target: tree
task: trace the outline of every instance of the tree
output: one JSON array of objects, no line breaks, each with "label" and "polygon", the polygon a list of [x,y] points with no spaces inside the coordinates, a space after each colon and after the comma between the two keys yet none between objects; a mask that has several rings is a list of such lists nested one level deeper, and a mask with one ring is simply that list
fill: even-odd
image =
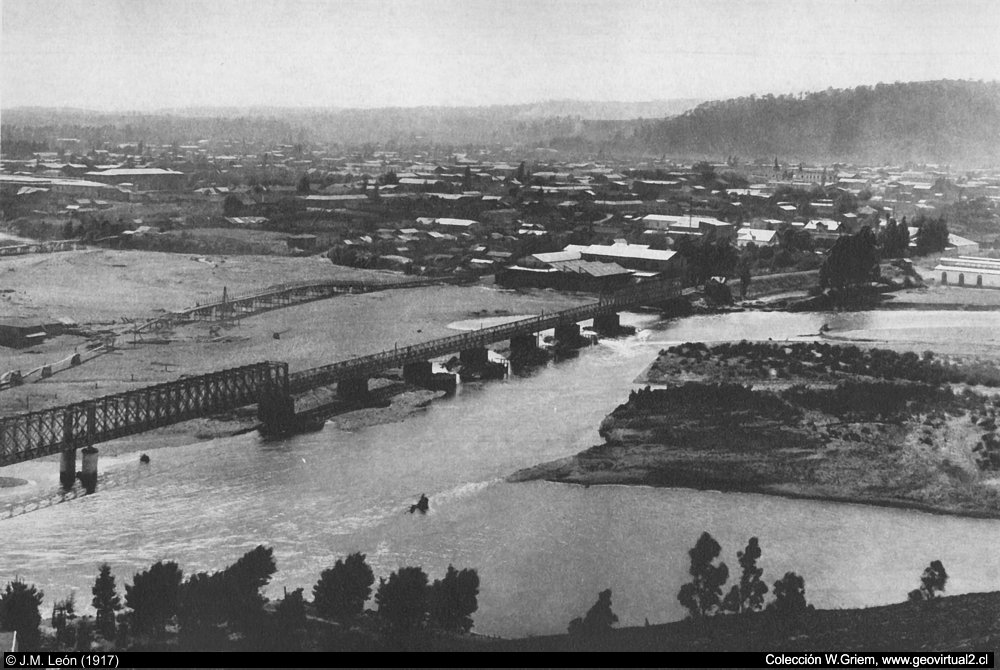
[{"label": "tree", "polygon": [[286,592],[284,597],[277,605],[275,611],[275,626],[278,637],[277,646],[279,651],[301,651],[303,644],[307,623],[304,597],[302,588],[298,588],[290,593]]},{"label": "tree", "polygon": [[125,604],[133,611],[134,629],[138,632],[151,633],[157,635],[162,634],[166,623],[177,614],[179,601],[180,587],[183,576],[181,571],[176,563],[160,561],[147,570],[134,575],[133,584],[125,584]]},{"label": "tree", "polygon": [[751,537],[744,551],[736,553],[742,570],[739,584],[732,587],[723,604],[723,609],[737,614],[749,611],[758,611],[763,608],[764,600],[764,595],[768,592],[768,588],[761,578],[763,570],[757,567],[757,561],[761,555],[758,538]]},{"label": "tree", "polygon": [[220,649],[226,638],[226,632],[220,628],[226,622],[228,606],[226,590],[223,581],[222,573],[207,573],[203,572],[192,575],[181,585],[178,606],[178,619],[181,642],[186,649],[206,651]]},{"label": "tree", "polygon": [[747,249],[741,255],[737,267],[737,272],[741,283],[740,290],[740,296],[741,300],[745,300],[752,280],[752,270],[754,259],[754,250],[750,249],[754,246],[752,242],[747,246]]},{"label": "tree", "polygon": [[921,587],[912,591],[908,594],[910,601],[920,601],[933,599],[938,596],[939,592],[944,591],[948,576],[942,563],[939,559],[930,563],[921,576]]},{"label": "tree", "polygon": [[523,184],[527,175],[526,165],[524,161],[522,161],[516,170],[514,175],[514,179]]},{"label": "tree", "polygon": [[722,587],[728,578],[728,567],[723,563],[714,566],[713,561],[720,555],[721,547],[709,533],[704,532],[689,553],[691,564],[688,572],[693,578],[692,582],[683,585],[678,594],[679,602],[689,610],[691,617],[696,618],[707,616],[715,613],[720,609],[722,592]]},{"label": "tree", "polygon": [[228,632],[223,626],[230,623],[240,632],[245,642],[252,647],[264,643],[264,605],[267,601],[260,592],[269,582],[276,569],[272,548],[260,545],[246,553],[232,565],[220,572],[194,574],[184,583],[180,592],[178,617],[182,637],[187,647],[199,649],[217,648],[224,643]]},{"label": "tree", "polygon": [[569,625],[569,634],[576,636],[584,636],[599,635],[611,630],[613,625],[618,622],[618,618],[611,608],[612,590],[608,589],[599,593],[598,600],[588,611],[582,620],[578,617],[572,620]]},{"label": "tree", "polygon": [[421,627],[427,618],[428,600],[427,576],[420,567],[403,567],[390,575],[388,580],[381,578],[375,597],[379,615],[391,624],[394,628],[405,631]]},{"label": "tree", "polygon": [[804,578],[793,572],[787,572],[783,578],[775,581],[773,591],[776,599],[767,606],[767,610],[783,615],[791,615],[801,613],[814,608],[807,604],[805,597]]},{"label": "tree", "polygon": [[838,238],[820,269],[820,288],[830,288],[840,291],[851,289],[866,284],[878,277],[878,253],[875,237],[869,226],[865,226],[855,234]]},{"label": "tree", "polygon": [[236,595],[242,596],[245,601],[249,600],[263,604],[267,600],[259,593],[270,581],[277,568],[273,556],[273,548],[262,545],[258,546],[244,554],[237,562],[228,568],[224,572]]},{"label": "tree", "polygon": [[430,588],[428,601],[429,609],[429,621],[433,625],[446,630],[468,632],[473,624],[471,615],[478,609],[477,597],[480,583],[477,571],[473,569],[457,570],[450,564],[443,580],[435,580]]},{"label": "tree", "polygon": [[20,647],[24,650],[33,650],[37,648],[40,640],[40,632],[39,627],[41,622],[40,607],[44,596],[43,592],[37,590],[34,585],[29,585],[16,577],[12,582],[7,583],[4,591],[0,597],[0,629],[17,632]]},{"label": "tree", "polygon": [[92,605],[96,611],[96,626],[101,636],[108,640],[114,639],[116,627],[115,622],[116,612],[122,608],[121,601],[116,589],[115,579],[108,564],[104,563],[100,567],[100,571],[92,589]]},{"label": "tree", "polygon": [[920,216],[913,222],[918,229],[916,241],[916,249],[918,256],[943,251],[948,244],[949,234],[947,224],[942,216],[935,219]]},{"label": "tree", "polygon": [[240,199],[240,198],[233,194],[228,194],[223,201],[223,216],[228,217],[240,216],[243,211],[243,204]]},{"label": "tree", "polygon": [[66,599],[60,601],[56,601],[53,606],[51,621],[52,626],[56,631],[57,642],[61,645],[66,646],[72,646],[75,642],[75,631],[72,625],[73,621],[77,618],[75,611],[75,594],[71,593]]},{"label": "tree", "polygon": [[310,186],[310,182],[308,174],[303,174],[299,180],[297,184],[296,191],[299,194],[308,194],[311,190]]},{"label": "tree", "polygon": [[348,621],[355,618],[361,614],[365,603],[371,594],[374,577],[372,569],[365,561],[366,555],[359,552],[337,560],[333,567],[323,571],[318,582],[313,588],[313,599],[317,612],[322,616],[341,621]]}]

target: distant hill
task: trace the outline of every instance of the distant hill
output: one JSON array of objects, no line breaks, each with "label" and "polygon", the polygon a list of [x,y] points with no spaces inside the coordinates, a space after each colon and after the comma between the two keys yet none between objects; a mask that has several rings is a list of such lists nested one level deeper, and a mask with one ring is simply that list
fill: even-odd
[{"label": "distant hill", "polygon": [[610,142],[624,128],[630,136],[635,124],[627,119],[657,118],[682,112],[700,102],[694,98],[631,103],[559,100],[528,104],[473,107],[427,107],[367,109],[315,108],[187,108],[149,112],[110,112],[65,108],[58,109],[26,107],[3,110],[3,140],[45,141],[60,137],[77,137],[91,141],[120,143],[141,140],[150,143],[192,142],[199,139],[259,141],[277,143],[332,142],[355,146],[364,143],[401,146],[430,144],[449,145],[489,144],[534,145],[559,137],[575,137],[594,142]]},{"label": "distant hill", "polygon": [[880,164],[910,161],[953,164],[960,167],[1000,163],[1000,82],[940,81],[885,84],[824,91],[800,95],[754,96],[704,103],[674,118],[643,124],[632,137],[636,145],[654,153],[715,156],[737,155],[746,158],[772,158],[795,161],[835,162],[839,161]]}]

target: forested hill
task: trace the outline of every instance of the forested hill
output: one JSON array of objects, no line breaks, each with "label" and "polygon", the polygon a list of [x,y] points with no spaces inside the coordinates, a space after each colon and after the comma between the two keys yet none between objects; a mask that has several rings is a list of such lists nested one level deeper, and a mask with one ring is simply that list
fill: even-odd
[{"label": "forested hill", "polygon": [[705,103],[681,115],[646,124],[637,130],[634,139],[648,151],[672,154],[761,158],[779,157],[784,160],[827,162],[845,161],[872,164],[894,164],[906,161],[947,163],[965,167],[1000,163],[1000,82],[940,81],[886,84],[825,91],[801,95],[753,96]]}]

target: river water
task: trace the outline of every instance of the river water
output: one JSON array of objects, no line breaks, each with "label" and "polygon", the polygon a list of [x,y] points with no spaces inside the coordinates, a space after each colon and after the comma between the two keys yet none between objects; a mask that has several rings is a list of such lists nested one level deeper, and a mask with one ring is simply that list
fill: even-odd
[{"label": "river water", "polygon": [[[751,535],[760,537],[764,578],[769,584],[790,569],[804,575],[808,599],[819,607],[855,607],[903,601],[930,560],[941,559],[949,572],[948,594],[1000,589],[1000,521],[956,518],[903,510],[718,492],[615,486],[589,488],[542,482],[507,484],[502,478],[518,469],[572,454],[601,441],[596,430],[602,418],[627,397],[634,380],[666,343],[677,341],[814,337],[824,322],[835,336],[905,340],[921,351],[960,336],[986,345],[996,342],[1000,315],[988,312],[867,312],[844,314],[748,313],[658,321],[648,315],[623,315],[623,321],[640,327],[639,335],[586,348],[579,357],[548,366],[527,377],[463,386],[455,397],[433,402],[425,411],[402,422],[346,432],[332,428],[273,442],[251,434],[152,452],[151,475],[85,498],[0,521],[0,582],[19,575],[46,591],[47,604],[76,590],[78,603],[88,603],[98,563],[109,561],[120,585],[158,559],[175,559],[186,573],[222,568],[259,543],[273,546],[279,570],[267,593],[279,598],[283,587],[311,589],[321,571],[347,552],[363,551],[379,577],[405,565],[421,565],[434,579],[450,565],[478,568],[482,584],[474,631],[506,636],[560,632],[595,601],[599,590],[613,588],[613,607],[623,626],[683,618],[675,594],[687,579],[688,551],[702,531],[708,531],[723,545],[723,560],[736,572],[736,554]],[[21,476],[45,486],[41,472],[54,476],[55,464],[34,462],[4,469],[0,475]],[[425,516],[405,513],[422,492],[431,499],[431,512]],[[102,467],[135,468],[135,455],[102,461]]]}]

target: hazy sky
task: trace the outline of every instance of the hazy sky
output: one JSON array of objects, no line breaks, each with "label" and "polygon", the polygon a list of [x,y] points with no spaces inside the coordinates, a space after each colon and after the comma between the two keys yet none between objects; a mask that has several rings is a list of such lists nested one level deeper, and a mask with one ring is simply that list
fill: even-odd
[{"label": "hazy sky", "polygon": [[936,79],[1000,79],[1000,0],[90,0],[2,0],[0,106],[34,105],[140,110],[198,105],[344,106],[348,107],[499,104],[564,99],[636,101],[671,98],[715,98],[754,93],[784,93],[885,82]]}]

